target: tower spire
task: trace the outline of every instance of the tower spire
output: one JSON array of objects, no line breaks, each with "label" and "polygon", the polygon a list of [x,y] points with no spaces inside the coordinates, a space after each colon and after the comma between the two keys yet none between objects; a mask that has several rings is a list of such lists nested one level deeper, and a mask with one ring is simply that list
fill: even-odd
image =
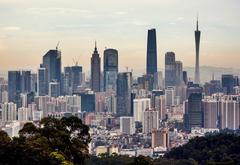
[{"label": "tower spire", "polygon": [[198,22],[198,15],[197,13],[197,18],[196,29],[198,32],[198,25],[199,27]]}]

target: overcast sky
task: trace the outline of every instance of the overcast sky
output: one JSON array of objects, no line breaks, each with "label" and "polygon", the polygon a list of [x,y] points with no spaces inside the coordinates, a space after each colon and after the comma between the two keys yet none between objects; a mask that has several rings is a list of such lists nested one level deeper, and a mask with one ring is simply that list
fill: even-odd
[{"label": "overcast sky", "polygon": [[240,68],[240,0],[12,0],[0,0],[0,72],[12,69],[29,69],[36,70],[41,62],[44,54],[50,49],[54,49],[58,41],[61,42],[59,47],[62,51],[62,60],[63,66],[69,65],[73,65],[73,59],[79,60],[79,64],[83,66],[85,71],[88,71],[90,66],[90,57],[94,48],[94,41],[96,40],[101,58],[103,59],[103,51],[105,47],[118,49],[119,53],[120,70],[124,70],[126,66],[135,70],[145,69],[147,28],[156,28],[157,32],[158,58],[158,67],[163,68],[164,54],[168,51],[174,51],[176,54],[176,59],[182,61],[184,66],[194,66],[195,55],[194,40],[194,34],[197,13],[199,13],[199,28],[201,31],[200,65],[231,67]]}]

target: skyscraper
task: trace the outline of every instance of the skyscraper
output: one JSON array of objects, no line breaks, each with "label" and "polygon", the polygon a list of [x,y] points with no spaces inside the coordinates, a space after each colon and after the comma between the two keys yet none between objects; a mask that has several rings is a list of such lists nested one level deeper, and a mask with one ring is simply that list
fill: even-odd
[{"label": "skyscraper", "polygon": [[72,73],[71,75],[72,79],[71,77],[72,83],[71,82],[72,89],[73,94],[75,92],[77,92],[79,86],[81,85],[82,81],[82,66],[74,65],[76,66],[72,66],[71,69]]},{"label": "skyscraper", "polygon": [[61,83],[61,50],[60,52],[57,48],[53,50],[49,50],[43,57],[43,62],[42,67],[45,68],[46,68],[47,74],[47,90],[48,88],[49,83],[53,81],[57,81],[57,82]]},{"label": "skyscraper", "polygon": [[156,71],[157,73],[157,52],[156,35],[156,30],[154,29],[150,29],[148,30],[147,45],[147,74],[155,75],[154,74]]},{"label": "skyscraper", "polygon": [[48,85],[47,76],[47,72],[46,68],[39,68],[38,71],[38,81],[37,86],[38,86],[37,88],[38,96],[43,96],[47,95],[48,91]]},{"label": "skyscraper", "polygon": [[104,52],[104,91],[111,90],[116,90],[116,82],[118,70],[118,51],[115,49],[106,49]]},{"label": "skyscraper", "polygon": [[8,71],[8,101],[11,102],[18,103],[20,101],[19,98],[21,91],[21,75],[20,71]]},{"label": "skyscraper", "polygon": [[175,86],[176,84],[176,70],[175,57],[175,53],[173,52],[167,52],[165,55],[165,87],[167,88],[169,86]]},{"label": "skyscraper", "polygon": [[21,74],[21,90],[22,92],[27,93],[31,91],[31,71],[22,71]]},{"label": "skyscraper", "polygon": [[200,84],[200,77],[199,62],[199,53],[200,41],[201,31],[198,30],[198,17],[197,19],[197,23],[195,33],[195,40],[196,52],[196,56],[195,71],[195,77],[194,79],[195,83]]},{"label": "skyscraper", "polygon": [[187,102],[185,102],[185,108],[184,121],[185,129],[189,131],[194,127],[203,127],[203,119],[202,102],[202,94],[200,93],[192,93],[189,97]]},{"label": "skyscraper", "polygon": [[131,114],[131,89],[132,77],[132,73],[130,72],[125,72],[123,73],[119,73],[117,79],[117,115],[120,116],[130,116]]},{"label": "skyscraper", "polygon": [[233,87],[234,89],[234,76],[230,74],[224,74],[226,75],[222,75],[222,85],[224,92],[224,93],[229,94],[233,94],[234,92]]},{"label": "skyscraper", "polygon": [[94,92],[100,92],[100,65],[101,60],[99,56],[99,54],[97,48],[96,41],[95,43],[95,48],[91,58],[91,87]]}]

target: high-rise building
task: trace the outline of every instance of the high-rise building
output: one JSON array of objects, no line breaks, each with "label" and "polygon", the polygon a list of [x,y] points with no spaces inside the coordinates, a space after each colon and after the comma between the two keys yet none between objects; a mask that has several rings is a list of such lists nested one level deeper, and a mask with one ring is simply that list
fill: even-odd
[{"label": "high-rise building", "polygon": [[116,83],[118,71],[118,51],[115,49],[106,49],[104,52],[104,91],[106,91],[111,90],[116,91]]},{"label": "high-rise building", "polygon": [[123,116],[121,117],[120,118],[120,132],[123,133],[131,135],[135,133],[135,125],[134,118],[129,116]]},{"label": "high-rise building", "polygon": [[154,29],[150,29],[148,30],[147,45],[147,67],[146,65],[147,70],[147,74],[155,75],[154,74],[156,71],[157,73],[157,51],[156,34],[156,30]]},{"label": "high-rise building", "polygon": [[203,127],[206,128],[213,129],[218,128],[218,114],[219,104],[217,100],[209,98],[204,98],[203,102],[202,100],[203,110]]},{"label": "high-rise building", "polygon": [[31,71],[22,71],[21,74],[21,92],[26,93],[27,93],[31,91]]},{"label": "high-rise building", "polygon": [[74,65],[76,66],[72,66],[71,68],[72,74],[72,79],[71,77],[72,83],[71,82],[72,87],[72,93],[76,92],[78,91],[78,87],[82,84],[82,66]]},{"label": "high-rise building", "polygon": [[197,18],[197,23],[195,33],[195,40],[196,54],[195,69],[195,73],[194,82],[198,84],[200,84],[200,75],[199,60],[199,55],[200,41],[201,31],[199,31],[198,26],[198,20]]},{"label": "high-rise building", "polygon": [[188,83],[188,78],[187,71],[183,71],[183,80],[186,86]]},{"label": "high-rise building", "polygon": [[164,87],[163,76],[161,71],[157,72],[154,74],[154,81],[153,88],[157,90],[162,90]]},{"label": "high-rise building", "polygon": [[9,102],[13,102],[17,104],[19,107],[20,105],[20,101],[19,97],[21,92],[21,72],[19,71],[8,71],[8,100]]},{"label": "high-rise building", "polygon": [[50,97],[56,97],[60,96],[60,83],[58,82],[50,82],[49,85],[49,92],[48,92]]},{"label": "high-rise building", "polygon": [[187,104],[185,107],[184,121],[185,129],[189,131],[194,127],[198,127],[202,128],[203,126],[203,119],[202,102],[202,94],[200,93],[193,93],[189,96],[188,100],[184,103]]},{"label": "high-rise building", "polygon": [[234,92],[234,88],[233,90],[234,86],[234,81],[235,83],[234,78],[234,76],[233,75],[225,74],[226,75],[222,75],[222,85],[224,93],[228,95],[231,94],[235,93]]},{"label": "high-rise building", "polygon": [[167,88],[169,86],[175,86],[176,84],[176,69],[175,54],[174,52],[167,52],[165,55],[165,88]]},{"label": "high-rise building", "polygon": [[158,112],[159,110],[159,119],[162,120],[166,118],[166,104],[165,106],[166,102],[166,98],[165,95],[160,95],[162,96],[156,96],[154,100],[155,104],[154,102],[155,108]]},{"label": "high-rise building", "polygon": [[152,132],[153,129],[158,129],[159,127],[159,114],[158,114],[159,112],[154,109],[149,109],[144,111],[143,120],[143,133],[147,134]]},{"label": "high-rise building", "polygon": [[175,103],[175,92],[176,94],[175,89],[174,87],[167,87],[169,88],[165,89],[166,104],[166,106],[173,106]]},{"label": "high-rise building", "polygon": [[91,58],[91,89],[95,92],[100,92],[100,84],[101,86],[100,82],[102,81],[100,81],[101,77],[101,69],[100,64],[101,66],[101,60],[99,56],[99,54],[97,48],[96,41],[95,43],[95,48]]},{"label": "high-rise building", "polygon": [[176,67],[175,65],[176,69],[176,85],[179,86],[183,83],[183,65],[181,61],[176,61],[175,63]]},{"label": "high-rise building", "polygon": [[169,132],[167,128],[164,128],[160,130],[154,129],[152,132],[152,148],[158,147],[169,148]]},{"label": "high-rise building", "polygon": [[48,83],[47,76],[47,72],[46,68],[39,68],[38,71],[38,79],[37,88],[38,96],[44,96],[48,94]]},{"label": "high-rise building", "polygon": [[131,91],[132,77],[132,73],[130,72],[125,72],[123,73],[119,73],[117,79],[117,115],[122,116],[130,116],[131,114]]},{"label": "high-rise building", "polygon": [[2,104],[2,120],[3,122],[17,120],[17,105],[11,102],[7,103]]},{"label": "high-rise building", "polygon": [[134,116],[133,114],[135,122],[137,121],[139,122],[143,122],[143,114],[146,109],[150,109],[151,107],[151,100],[148,98],[136,98],[138,99],[134,99],[133,102],[133,108],[134,108],[133,112]]},{"label": "high-rise building", "polygon": [[60,52],[57,48],[54,50],[49,50],[43,57],[43,62],[41,66],[42,68],[46,68],[47,76],[47,89],[50,82],[55,81],[61,83],[61,50]]}]

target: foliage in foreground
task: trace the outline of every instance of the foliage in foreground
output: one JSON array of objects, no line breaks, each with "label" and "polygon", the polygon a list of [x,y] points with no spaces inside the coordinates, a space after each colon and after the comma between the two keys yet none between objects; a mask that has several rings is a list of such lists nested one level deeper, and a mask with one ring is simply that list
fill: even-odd
[{"label": "foliage in foreground", "polygon": [[81,120],[76,117],[72,117],[59,119],[49,118],[44,118],[40,123],[42,127],[37,127],[32,123],[26,123],[19,133],[19,137],[15,137],[11,140],[8,136],[4,131],[0,131],[0,164],[28,165],[53,164],[59,165],[60,164],[83,164],[86,157],[88,157],[88,143],[90,142],[89,127],[83,124]]}]

